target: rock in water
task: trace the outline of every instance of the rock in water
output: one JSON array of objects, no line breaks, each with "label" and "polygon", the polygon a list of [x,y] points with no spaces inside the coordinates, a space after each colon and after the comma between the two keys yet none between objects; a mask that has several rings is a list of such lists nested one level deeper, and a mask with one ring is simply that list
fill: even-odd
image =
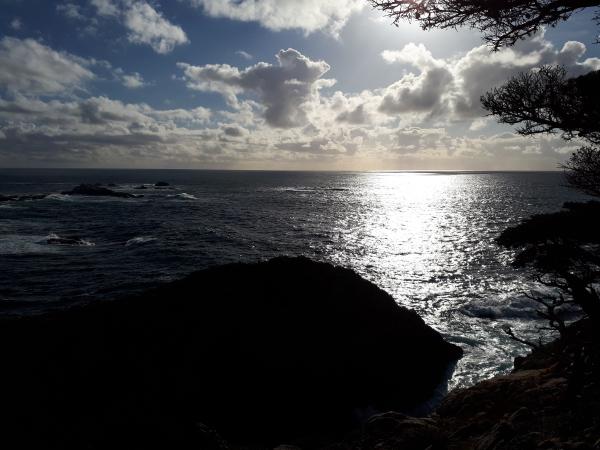
[{"label": "rock in water", "polygon": [[296,443],[303,437],[331,437],[354,426],[355,411],[368,408],[380,410],[411,408],[427,399],[444,376],[447,366],[461,356],[461,349],[447,342],[415,313],[396,304],[392,297],[354,272],[304,258],[279,258],[259,264],[233,264],[204,270],[135,297],[91,305],[36,317],[2,320],[0,327],[3,367],[0,377],[5,388],[1,407],[9,414],[0,421],[7,435],[18,436],[37,448],[100,448],[198,448],[197,422],[219,431],[230,442],[275,445],[283,442]]},{"label": "rock in water", "polygon": [[82,184],[69,191],[64,191],[60,193],[63,195],[73,195],[96,196],[104,196],[124,198],[137,198],[141,196],[128,193],[114,191],[110,189],[96,185],[86,184]]},{"label": "rock in water", "polygon": [[171,185],[167,182],[161,181],[157,182],[156,182],[154,186],[157,187],[167,187]]},{"label": "rock in water", "polygon": [[23,195],[19,195],[5,196],[1,194],[0,195],[0,202],[13,201],[24,201],[39,200],[43,199],[47,197],[47,194],[41,194]]}]

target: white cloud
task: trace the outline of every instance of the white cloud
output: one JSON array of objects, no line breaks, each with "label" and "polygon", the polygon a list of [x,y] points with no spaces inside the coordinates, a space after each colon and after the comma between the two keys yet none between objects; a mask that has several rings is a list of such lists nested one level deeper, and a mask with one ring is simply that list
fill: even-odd
[{"label": "white cloud", "polygon": [[413,43],[407,43],[402,50],[384,50],[381,54],[382,57],[388,64],[399,63],[409,64],[413,66],[424,70],[431,67],[439,67],[444,64],[435,59],[430,51],[422,44],[417,45]]},{"label": "white cloud", "polygon": [[17,31],[21,29],[22,27],[22,22],[19,18],[15,18],[10,22],[10,26],[13,30]]},{"label": "white cloud", "polygon": [[243,50],[239,50],[235,52],[236,54],[237,55],[247,60],[251,60],[253,59],[253,55]]},{"label": "white cloud", "polygon": [[214,91],[223,94],[232,106],[238,105],[237,95],[244,93],[257,93],[260,101],[265,108],[264,117],[271,126],[283,128],[295,127],[305,125],[307,121],[305,104],[317,96],[319,89],[332,81],[321,78],[329,71],[330,67],[325,61],[313,61],[294,49],[279,50],[276,56],[278,64],[274,65],[262,62],[243,70],[227,65],[194,66],[184,63],[177,64],[183,71],[188,88],[204,91]]},{"label": "white cloud", "polygon": [[365,104],[360,104],[351,110],[347,110],[342,112],[336,116],[336,120],[340,122],[345,122],[356,125],[363,124],[369,122],[369,116],[365,109]]},{"label": "white cloud", "polygon": [[141,44],[148,44],[158,53],[164,54],[172,51],[175,46],[189,42],[185,32],[178,26],[172,24],[151,6],[147,3],[143,1],[138,1],[129,5],[125,12],[124,23],[130,32],[128,38],[131,42]]},{"label": "white cloud", "polygon": [[181,27],[170,22],[164,16],[145,0],[90,0],[99,16],[109,19],[115,19],[121,22],[128,30],[127,38],[131,43],[149,45],[155,51],[160,54],[170,53],[175,47],[189,42],[186,34]]},{"label": "white cloud", "polygon": [[116,16],[120,14],[120,10],[116,3],[111,0],[91,0],[91,4],[96,8],[98,14],[102,16]]},{"label": "white cloud", "polygon": [[67,3],[58,4],[56,7],[56,10],[67,18],[81,21],[85,20],[85,16],[81,12],[80,6],[76,4],[67,2]]},{"label": "white cloud", "polygon": [[[89,68],[110,73],[109,79],[125,83],[131,76],[132,86],[145,82],[137,72],[127,73],[105,62],[86,60],[50,49],[37,42],[6,38],[0,42],[0,64],[10,69],[0,71],[0,85],[13,94],[0,100],[0,165],[39,164],[105,165],[263,168],[267,167],[306,168],[503,169],[520,168],[553,169],[577,143],[566,143],[557,136],[525,138],[495,124],[493,119],[484,119],[477,100],[483,92],[521,70],[528,70],[540,64],[563,62],[574,75],[596,68],[600,60],[585,57],[584,45],[574,41],[557,48],[540,36],[509,50],[491,53],[480,46],[454,58],[436,58],[425,46],[412,44],[383,54],[385,60],[406,70],[399,80],[387,86],[355,93],[325,90],[335,82],[324,78],[331,67],[325,62],[313,60],[294,49],[280,50],[274,63],[262,62],[245,67],[179,64],[186,85],[193,90],[218,92],[229,101],[223,112],[204,108],[159,110],[145,104],[129,104],[102,96],[94,96],[77,89],[94,77]],[[47,61],[64,61],[51,70]],[[78,76],[64,77],[74,70]],[[70,96],[57,96],[68,91]],[[494,78],[497,71],[502,79]]]},{"label": "white cloud", "polygon": [[366,7],[366,2],[362,0],[330,0],[326,1],[320,0],[188,0],[192,4],[202,8],[205,14],[214,17],[221,17],[241,21],[250,21],[257,22],[266,28],[277,31],[287,29],[299,29],[309,33],[319,30],[323,30],[334,35],[338,34],[352,14]]},{"label": "white cloud", "polygon": [[143,87],[147,85],[142,76],[136,72],[132,74],[126,74],[122,76],[122,84],[128,88],[135,89]]},{"label": "white cloud", "polygon": [[32,39],[22,40],[10,37],[4,37],[0,42],[0,86],[13,93],[18,93],[29,95],[59,94],[68,92],[81,87],[85,82],[94,78],[94,74],[85,66],[86,61],[65,52],[58,52]]},{"label": "white cloud", "polygon": [[418,71],[408,73],[397,82],[384,89],[380,110],[391,115],[411,112],[427,114],[429,118],[457,120],[468,119],[474,120],[482,116],[484,112],[480,104],[480,97],[487,91],[507,81],[513,75],[547,64],[557,64],[564,65],[573,77],[600,68],[600,59],[594,58],[582,59],[586,51],[585,45],[579,42],[569,41],[559,50],[541,33],[527,41],[520,42],[512,48],[505,49],[492,53],[487,46],[476,47],[460,57],[436,59],[423,45],[408,44],[402,50],[387,50],[382,53],[382,59],[391,64],[403,64]]}]

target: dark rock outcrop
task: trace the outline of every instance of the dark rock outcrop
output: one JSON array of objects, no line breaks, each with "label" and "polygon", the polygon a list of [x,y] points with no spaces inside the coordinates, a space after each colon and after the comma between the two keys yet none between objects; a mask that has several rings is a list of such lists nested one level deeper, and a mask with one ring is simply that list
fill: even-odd
[{"label": "dark rock outcrop", "polygon": [[56,235],[52,235],[46,238],[45,242],[50,245],[56,245],[77,246],[87,246],[94,245],[89,241],[80,237],[63,237]]},{"label": "dark rock outcrop", "polygon": [[[415,313],[396,304],[393,298],[352,271],[302,258],[278,258],[265,263],[228,265],[205,270],[138,296],[39,316],[0,321],[0,343],[3,357],[0,437],[17,441],[22,447],[73,449],[136,448],[227,448],[223,440],[209,429],[216,429],[231,445],[254,443],[259,448],[287,443],[310,448],[335,439],[355,425],[356,410],[409,409],[427,399],[442,380],[448,365],[462,355],[460,348],[446,342]],[[402,425],[418,432],[431,424]]]},{"label": "dark rock outcrop", "polygon": [[157,187],[168,187],[171,185],[167,182],[163,181],[158,181],[160,182],[156,182],[154,186]]},{"label": "dark rock outcrop", "polygon": [[43,199],[47,197],[47,194],[41,194],[19,195],[15,195],[7,196],[0,194],[0,202],[17,201],[24,201],[39,200]]},{"label": "dark rock outcrop", "polygon": [[140,196],[124,192],[120,192],[116,191],[97,185],[86,184],[82,184],[69,191],[64,191],[60,193],[63,195],[72,195],[95,196],[103,196],[125,198],[136,198],[140,197]]},{"label": "dark rock outcrop", "polygon": [[600,342],[593,323],[587,319],[570,326],[565,337],[536,350],[527,357],[518,359],[514,373],[493,378],[470,388],[450,393],[438,410],[442,426],[455,431],[448,449],[492,449],[501,450],[534,448],[587,449],[600,448],[600,355]]},{"label": "dark rock outcrop", "polygon": [[375,448],[382,450],[408,449],[481,450],[548,449],[600,449],[600,346],[600,340],[592,322],[584,319],[570,327],[566,336],[516,360],[513,373],[494,377],[469,388],[451,391],[434,414],[427,418],[411,418],[395,413],[389,413],[373,417],[358,434],[327,449],[332,450],[363,450]]}]

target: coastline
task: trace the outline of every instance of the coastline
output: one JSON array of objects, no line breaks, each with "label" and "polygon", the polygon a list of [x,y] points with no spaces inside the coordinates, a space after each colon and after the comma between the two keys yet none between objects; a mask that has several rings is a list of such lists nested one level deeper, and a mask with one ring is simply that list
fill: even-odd
[{"label": "coastline", "polygon": [[0,337],[6,368],[0,375],[2,385],[12,387],[3,400],[2,435],[15,444],[10,448],[140,448],[205,448],[203,427],[214,429],[241,448],[271,448],[283,442],[294,442],[306,448],[324,447],[338,440],[376,412],[392,409],[411,411],[428,399],[446,375],[447,366],[462,356],[462,350],[444,339],[414,312],[397,304],[391,296],[351,270],[305,259],[281,257],[263,263],[219,265],[132,297],[85,305],[42,315],[1,320]]},{"label": "coastline", "polygon": [[[18,429],[31,417],[26,409],[41,407],[39,421],[65,400],[89,415],[75,430],[91,449],[114,448],[85,435],[104,419],[93,410],[104,401],[95,393],[87,400],[73,402],[72,396],[90,397],[89,388],[105,394],[122,385],[121,374],[129,379],[125,392],[139,388],[137,377],[150,375],[150,391],[140,390],[138,395],[149,395],[145,402],[167,403],[181,411],[165,416],[160,407],[147,415],[146,407],[117,396],[115,407],[134,408],[118,420],[129,430],[111,431],[113,439],[123,434],[134,440],[162,420],[161,442],[206,449],[263,449],[290,441],[305,449],[353,450],[366,449],[439,449],[600,448],[600,418],[588,412],[600,409],[600,340],[589,319],[572,323],[565,339],[549,343],[516,360],[513,371],[447,394],[431,413],[422,404],[438,393],[435,388],[447,381],[449,368],[462,352],[429,329],[415,313],[398,306],[389,295],[351,270],[299,258],[278,258],[263,263],[226,265],[204,270],[134,297],[94,303],[32,317],[4,318],[0,329],[8,370],[3,373],[3,385],[15,387],[3,411],[16,415],[7,421]],[[261,360],[265,371],[256,373],[253,382],[235,390],[235,403],[216,408],[229,386],[209,402],[220,412],[213,417],[204,409],[203,418],[193,412],[193,401],[207,401],[201,391],[240,382],[224,374],[252,365]],[[166,389],[162,379],[174,363],[180,372],[168,384],[187,378],[187,370],[195,374],[220,365],[226,369],[203,381],[208,386],[192,394],[195,400],[181,399],[172,404],[170,395],[185,396],[191,392]],[[309,376],[313,377],[301,395],[257,410],[256,401],[267,397],[246,397],[245,389],[275,389],[277,398]],[[299,366],[281,352],[303,352],[307,337],[289,340],[290,327],[300,333],[316,314],[325,315],[327,321],[309,330],[319,336],[309,343],[310,351]],[[74,431],[68,427],[53,445],[42,437],[64,427],[65,406],[59,406],[45,431],[38,436],[36,448],[72,448],[63,441]],[[290,417],[271,416],[264,425],[269,410],[312,395],[292,419],[302,424],[282,433]],[[275,324],[282,341],[262,355],[259,346],[268,346],[274,335],[258,331]],[[231,365],[226,356],[240,347],[241,340],[251,342],[235,358],[243,358],[245,365]],[[197,295],[217,302],[207,309],[189,305]],[[328,407],[320,403],[341,382],[346,387],[330,398]],[[358,340],[348,341],[364,321],[368,323]],[[288,297],[294,298],[292,311],[277,306]],[[291,370],[303,373],[292,381],[281,383]],[[356,350],[365,344],[364,353],[349,367],[346,362],[357,357]],[[223,324],[235,331],[234,335],[218,334]],[[11,408],[21,402],[25,404],[22,417]],[[395,365],[396,353],[406,351],[399,365]],[[433,378],[422,379],[431,369],[438,372]],[[408,399],[418,382],[420,394]],[[403,317],[393,326],[389,315]],[[248,403],[253,407],[244,411],[235,410]],[[396,332],[409,323],[412,331]],[[315,377],[315,364],[325,371]],[[203,358],[189,357],[200,349]],[[258,310],[242,306],[253,302]],[[120,346],[132,346],[122,355]],[[327,387],[314,388],[325,379]],[[249,327],[242,323],[263,320]],[[28,432],[36,432],[35,419]],[[405,371],[403,382],[395,377]],[[208,332],[198,332],[197,327],[205,327]],[[306,302],[314,294],[319,300]],[[27,444],[13,448],[35,448]],[[437,356],[425,347],[436,348]],[[406,378],[409,370],[418,375]],[[109,420],[103,427],[115,427]],[[153,448],[145,435],[146,447]],[[320,376],[328,371],[333,378]],[[329,307],[322,303],[335,299]],[[240,432],[247,438],[235,439]],[[49,405],[43,397],[53,398]],[[351,305],[345,313],[342,305]]]},{"label": "coastline", "polygon": [[328,448],[332,450],[353,450],[373,448],[388,449],[411,449],[484,450],[539,449],[600,449],[600,417],[597,413],[600,406],[600,339],[590,320],[583,319],[570,325],[565,338],[555,340],[515,360],[515,367],[510,374],[497,376],[468,388],[452,390],[434,413],[424,418],[415,418],[392,412],[372,417],[364,428],[346,441]]},{"label": "coastline", "polygon": [[[13,432],[26,426],[30,437],[10,448],[75,448],[84,443],[91,449],[118,448],[132,441],[153,449],[175,444],[180,448],[231,450],[281,448],[342,450],[391,449],[499,449],[552,448],[579,449],[600,448],[600,417],[588,412],[600,409],[600,338],[588,319],[571,324],[566,339],[553,341],[516,360],[513,371],[462,389],[451,390],[433,412],[414,417],[416,401],[424,402],[447,376],[447,367],[462,353],[426,327],[419,317],[396,305],[390,296],[349,270],[300,258],[278,258],[265,263],[228,265],[202,271],[136,297],[82,306],[37,317],[3,320],[0,330],[8,369],[2,375],[4,385],[14,388],[4,401],[3,436],[19,437]],[[301,315],[296,324],[277,325],[282,341],[266,353],[246,343],[234,359],[245,359],[243,366],[228,361],[227,355],[239,348],[240,340],[267,345],[272,333],[257,341],[250,335],[273,321],[297,320],[276,306],[287,295],[303,299],[311,291],[321,299],[302,313],[306,305],[296,304],[293,315]],[[217,302],[233,304],[224,280],[230,279],[234,292],[249,292],[247,301],[257,302],[258,314],[225,306],[226,322],[215,322],[215,304],[208,309],[187,308],[189,293],[209,291],[213,278],[219,286]],[[292,326],[299,333],[317,312],[330,320],[337,316],[342,322],[321,328],[313,323],[308,329],[317,336],[306,359],[298,365],[280,352],[302,352],[308,335],[297,341],[280,333]],[[245,331],[228,343],[213,334],[231,320]],[[349,343],[359,322],[379,317],[365,328],[369,334]],[[259,327],[245,328],[239,320],[255,321],[267,312],[271,319]],[[193,402],[208,402],[214,410],[198,415]],[[199,383],[199,374],[217,366],[226,368]],[[250,384],[225,374],[242,368],[241,376],[255,377]],[[389,314],[404,317],[381,335]],[[201,390],[172,390],[174,381],[189,386],[202,385]],[[311,309],[331,296],[337,297],[329,314],[325,305]],[[128,411],[115,422],[104,415],[124,408]],[[288,406],[297,409],[293,402],[303,405],[291,417],[282,411]],[[362,358],[356,352],[365,339],[371,339]],[[297,390],[300,384],[308,383],[300,396],[289,396],[289,390]],[[257,364],[267,371],[248,372],[248,364]],[[439,371],[429,382],[421,383],[430,370]],[[331,397],[331,388],[341,384],[346,387]],[[423,346],[437,345],[437,357]],[[208,313],[207,320],[197,322],[199,312]],[[257,276],[262,278],[254,288],[248,282]],[[350,308],[345,314],[340,307],[350,299]],[[422,392],[406,404],[408,393]],[[233,396],[224,394],[241,381]],[[393,334],[412,322],[410,331]],[[345,367],[347,356],[359,363]],[[209,402],[206,391],[219,392]],[[404,382],[398,382],[399,369],[404,371]],[[377,357],[363,359],[377,348]],[[197,326],[207,327],[208,333],[198,332]],[[369,300],[361,306],[356,301],[362,297]],[[331,349],[348,355],[340,359]],[[575,365],[569,355],[580,354]],[[107,411],[104,396],[112,398]],[[247,389],[262,391],[259,398]],[[255,402],[260,398],[266,403],[259,408]],[[290,377],[284,367],[298,372]],[[392,361],[403,355],[399,366]],[[351,410],[353,419],[342,417]],[[285,432],[290,420],[297,422]],[[126,398],[136,392],[138,400]],[[167,415],[161,404],[170,406]],[[319,376],[312,372],[317,363]],[[201,359],[192,356],[200,350]],[[260,295],[251,294],[258,287]]]}]

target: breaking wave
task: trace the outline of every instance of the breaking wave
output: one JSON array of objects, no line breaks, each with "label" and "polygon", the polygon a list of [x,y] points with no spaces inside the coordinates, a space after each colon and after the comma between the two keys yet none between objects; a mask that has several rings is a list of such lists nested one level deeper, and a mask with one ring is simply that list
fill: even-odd
[{"label": "breaking wave", "polygon": [[128,240],[125,244],[126,247],[136,245],[140,245],[155,241],[157,240],[157,238],[150,236],[140,236]]}]

